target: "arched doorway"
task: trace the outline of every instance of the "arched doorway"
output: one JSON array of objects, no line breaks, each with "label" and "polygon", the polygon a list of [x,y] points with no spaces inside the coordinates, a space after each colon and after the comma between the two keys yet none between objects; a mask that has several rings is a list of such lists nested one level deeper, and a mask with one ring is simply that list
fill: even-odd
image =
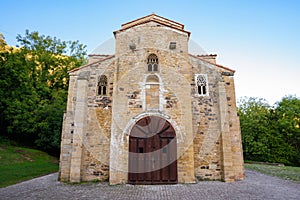
[{"label": "arched doorway", "polygon": [[139,120],[132,128],[129,139],[129,163],[128,182],[132,184],[172,184],[177,183],[177,146],[175,130],[169,122],[163,118],[155,116],[148,116]]}]

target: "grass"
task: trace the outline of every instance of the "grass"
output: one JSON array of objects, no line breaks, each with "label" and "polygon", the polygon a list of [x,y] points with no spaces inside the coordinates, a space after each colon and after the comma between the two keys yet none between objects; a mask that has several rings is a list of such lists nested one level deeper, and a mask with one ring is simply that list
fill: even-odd
[{"label": "grass", "polygon": [[58,162],[56,158],[48,155],[47,153],[38,150],[20,147],[12,146],[14,145],[0,143],[0,188],[4,187],[23,181],[58,171]]},{"label": "grass", "polygon": [[245,163],[245,168],[248,169],[252,170],[265,174],[278,177],[287,180],[300,181],[300,167],[281,166],[272,165],[254,164],[249,164]]},{"label": "grass", "polygon": [[[14,146],[7,143],[0,143],[0,188],[4,187],[23,181],[27,180],[44,175],[54,172],[58,171],[58,163],[57,158],[50,156],[46,153],[38,150],[21,147]],[[284,179],[296,181],[300,181],[300,167],[280,166],[267,165],[259,164],[253,164],[245,163],[245,168],[263,173],[269,175],[278,177]]]}]

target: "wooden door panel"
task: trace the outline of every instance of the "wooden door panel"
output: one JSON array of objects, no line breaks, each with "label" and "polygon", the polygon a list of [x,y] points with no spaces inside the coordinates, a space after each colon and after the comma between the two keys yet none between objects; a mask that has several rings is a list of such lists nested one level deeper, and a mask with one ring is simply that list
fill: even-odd
[{"label": "wooden door panel", "polygon": [[129,165],[128,182],[134,184],[154,184],[177,183],[177,148],[175,130],[164,118],[149,116],[151,117],[146,117],[138,121],[132,129],[129,139]]},{"label": "wooden door panel", "polygon": [[162,151],[162,168],[163,166],[162,171],[162,180],[164,181],[168,181],[169,179],[168,161],[169,160],[168,158],[168,154],[167,149],[168,139],[164,138],[161,139]]},{"label": "wooden door panel", "polygon": [[[136,167],[135,163],[137,162],[136,157],[134,154],[131,154],[131,156],[129,156],[129,167],[130,171],[128,175],[129,176],[129,180],[133,180],[137,179],[135,178],[135,174],[131,172],[135,172],[136,171]],[[137,142],[135,138],[131,138],[130,136],[129,145],[129,153],[131,153],[135,152],[136,148],[136,142]]]}]

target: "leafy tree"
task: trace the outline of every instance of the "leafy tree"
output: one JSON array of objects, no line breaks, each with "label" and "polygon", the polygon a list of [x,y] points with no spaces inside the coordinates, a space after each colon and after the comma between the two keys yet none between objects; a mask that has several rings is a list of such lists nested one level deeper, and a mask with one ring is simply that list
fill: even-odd
[{"label": "leafy tree", "polygon": [[290,145],[294,152],[293,158],[293,162],[297,164],[298,165],[300,165],[300,99],[294,96],[286,96],[279,102],[277,104],[275,112],[277,116],[277,119],[278,131],[284,139],[286,143]]},{"label": "leafy tree", "polygon": [[0,33],[0,50],[4,50],[2,49],[8,44],[6,44],[4,36]]},{"label": "leafy tree", "polygon": [[40,122],[36,125],[38,136],[35,142],[37,146],[42,147],[42,149],[47,150],[53,152],[57,155],[60,146],[61,136],[61,129],[63,118],[63,114],[65,110],[67,98],[66,100],[67,90],[60,90],[55,92],[54,91],[51,102],[46,104],[40,105],[37,113],[37,121]]},{"label": "leafy tree", "polygon": [[26,53],[22,51],[13,52],[13,49],[0,53],[1,60],[0,65],[0,93],[1,97],[0,102],[1,124],[1,133],[6,134],[10,134],[14,133],[15,140],[21,139],[20,135],[23,131],[26,134],[30,134],[34,132],[34,109],[38,101],[38,97],[36,93],[32,88],[32,80],[30,76],[29,64],[26,59]]},{"label": "leafy tree", "polygon": [[1,97],[0,102],[1,125],[0,126],[1,134],[28,145],[35,145],[44,150],[54,153],[58,152],[60,145],[60,137],[63,115],[66,106],[67,98],[68,80],[69,82],[68,71],[85,63],[86,47],[77,41],[73,42],[69,41],[67,42],[48,36],[41,35],[37,32],[30,32],[26,29],[25,36],[18,35],[17,38],[20,48],[8,48],[4,40],[1,41],[2,49],[0,49],[0,93]]},{"label": "leafy tree", "polygon": [[266,155],[269,155],[270,151],[268,146],[269,140],[268,136],[272,133],[269,127],[269,117],[268,119],[270,113],[269,109],[270,107],[268,103],[264,99],[250,98],[244,98],[239,101],[239,107],[238,111],[240,118],[242,137],[244,155],[245,159],[253,160],[258,161],[267,161]]},{"label": "leafy tree", "polygon": [[57,37],[52,38],[49,36],[39,35],[38,32],[30,32],[26,30],[25,36],[18,35],[17,40],[20,44],[24,50],[30,52],[28,60],[34,63],[33,67],[37,67],[32,69],[35,81],[37,82],[46,84],[50,89],[56,88],[63,89],[67,89],[68,83],[68,77],[67,72],[72,69],[82,65],[85,61],[86,49],[85,51],[86,46],[79,43],[79,41],[70,41],[66,42],[56,38]]},{"label": "leafy tree", "polygon": [[264,99],[250,98],[242,98],[239,102],[238,111],[240,118],[241,129],[243,146],[244,156],[246,160],[269,162],[277,162],[292,165],[299,165],[299,140],[299,122],[300,100],[294,97],[287,97],[273,107],[271,107]]}]

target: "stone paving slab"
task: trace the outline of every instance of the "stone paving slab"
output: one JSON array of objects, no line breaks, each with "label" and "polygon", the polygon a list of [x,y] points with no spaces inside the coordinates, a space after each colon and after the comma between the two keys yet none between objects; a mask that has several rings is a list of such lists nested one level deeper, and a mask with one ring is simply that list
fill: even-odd
[{"label": "stone paving slab", "polygon": [[246,170],[246,178],[245,180],[232,183],[227,183],[216,181],[204,181],[193,184],[161,185],[118,185],[112,186],[107,183],[93,183],[71,184],[62,183],[57,181],[57,173],[52,174],[27,181],[0,189],[0,200],[10,200],[61,199],[123,199],[128,199],[132,200],[139,199],[173,199],[187,200],[200,199],[210,199],[215,200],[222,199],[244,199],[242,200],[251,199],[277,199],[300,200],[300,183],[281,179],[269,176],[249,170]]}]

